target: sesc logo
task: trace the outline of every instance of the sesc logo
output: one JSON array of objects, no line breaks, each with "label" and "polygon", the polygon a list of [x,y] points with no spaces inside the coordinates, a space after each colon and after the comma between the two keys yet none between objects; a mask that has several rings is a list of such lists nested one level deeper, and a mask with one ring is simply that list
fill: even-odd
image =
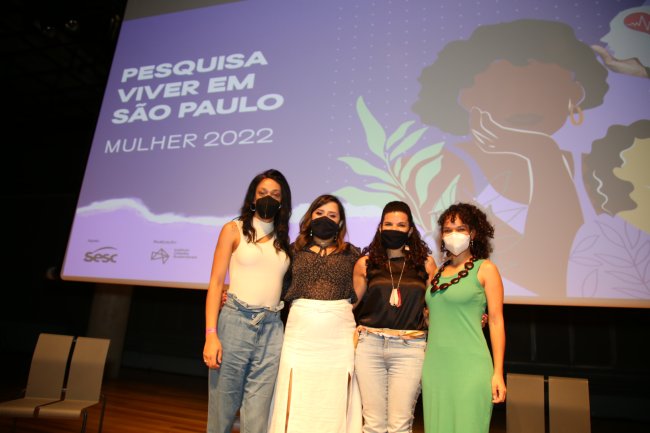
[{"label": "sesc logo", "polygon": [[86,252],[84,257],[84,261],[88,262],[99,263],[116,263],[117,249],[113,247],[103,247],[94,251]]}]

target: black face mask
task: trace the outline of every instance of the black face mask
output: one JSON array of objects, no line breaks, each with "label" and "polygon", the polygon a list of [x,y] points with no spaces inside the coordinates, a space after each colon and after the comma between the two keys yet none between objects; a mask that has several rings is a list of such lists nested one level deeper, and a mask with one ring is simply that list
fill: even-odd
[{"label": "black face mask", "polygon": [[274,218],[281,206],[281,203],[269,195],[259,198],[255,203],[255,207],[256,211],[261,218],[266,219],[270,219]]},{"label": "black face mask", "polygon": [[325,216],[326,217],[320,217],[311,221],[310,227],[311,229],[312,235],[324,240],[332,238],[337,235],[339,229],[339,225],[330,218]]},{"label": "black face mask", "polygon": [[407,241],[410,233],[396,230],[381,230],[381,240],[384,247],[388,249],[397,249],[403,246]]}]

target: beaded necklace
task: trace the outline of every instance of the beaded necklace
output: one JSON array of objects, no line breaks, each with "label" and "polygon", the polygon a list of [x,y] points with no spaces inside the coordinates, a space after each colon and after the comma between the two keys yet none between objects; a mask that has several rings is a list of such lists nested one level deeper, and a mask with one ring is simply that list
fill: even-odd
[{"label": "beaded necklace", "polygon": [[451,260],[446,261],[441,267],[435,275],[432,281],[431,293],[435,293],[437,291],[446,289],[453,284],[457,284],[460,280],[468,275],[470,270],[474,268],[474,263],[477,259],[474,257],[470,257],[470,259],[464,263],[464,269],[459,272],[457,276],[453,278],[450,282],[437,286],[442,273],[447,266],[451,263]]}]

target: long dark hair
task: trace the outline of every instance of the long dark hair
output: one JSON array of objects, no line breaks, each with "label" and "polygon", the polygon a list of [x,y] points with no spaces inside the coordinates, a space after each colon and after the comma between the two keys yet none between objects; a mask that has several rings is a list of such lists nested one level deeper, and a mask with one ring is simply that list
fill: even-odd
[{"label": "long dark hair", "polygon": [[382,245],[380,229],[384,221],[385,215],[391,212],[402,212],[408,216],[409,226],[412,230],[404,249],[406,264],[419,272],[424,272],[424,278],[426,279],[425,263],[428,257],[431,253],[429,246],[422,240],[419,231],[415,225],[410,207],[405,202],[399,201],[393,201],[386,204],[383,209],[380,221],[378,225],[377,230],[370,244],[362,251],[362,255],[368,255],[367,266],[369,269],[387,267],[388,263],[388,258],[385,247]]},{"label": "long dark hair", "polygon": [[299,234],[294,243],[294,251],[300,251],[307,245],[312,242],[312,238],[310,226],[312,219],[311,215],[315,210],[324,205],[331,202],[336,203],[339,209],[340,221],[339,231],[337,235],[336,242],[337,246],[335,252],[341,252],[349,248],[349,244],[344,240],[347,233],[347,228],[345,210],[341,202],[336,196],[328,194],[322,194],[313,201],[300,221]]},{"label": "long dark hair", "polygon": [[[468,225],[469,229],[475,231],[475,236],[470,245],[470,253],[477,259],[488,259],[493,249],[490,239],[494,238],[494,228],[487,218],[486,214],[476,206],[468,203],[458,203],[452,205],[439,216],[438,223],[441,234],[444,223],[449,219],[453,223],[458,217],[464,223]],[[440,243],[441,252],[446,253],[442,239],[441,238]]]},{"label": "long dark hair", "polygon": [[281,188],[281,206],[274,218],[274,225],[275,235],[274,246],[277,251],[281,250],[290,255],[289,244],[289,222],[292,211],[291,193],[289,185],[285,177],[280,171],[273,169],[269,169],[255,176],[248,187],[243,204],[241,208],[239,218],[242,222],[242,232],[246,237],[248,242],[254,242],[256,238],[255,230],[252,225],[252,220],[255,213],[253,203],[254,205],[256,194],[256,190],[260,182],[266,179],[271,179],[277,182]]}]

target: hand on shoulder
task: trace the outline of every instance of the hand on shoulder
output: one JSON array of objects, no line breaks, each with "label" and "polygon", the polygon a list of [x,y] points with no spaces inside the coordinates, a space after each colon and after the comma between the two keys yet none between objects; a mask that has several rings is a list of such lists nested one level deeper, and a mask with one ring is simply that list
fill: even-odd
[{"label": "hand on shoulder", "polygon": [[349,248],[352,253],[358,256],[362,255],[361,254],[361,249],[353,244],[349,243],[347,243]]},{"label": "hand on shoulder", "polygon": [[431,256],[427,256],[427,258],[425,262],[425,268],[430,280],[432,279],[437,271],[437,266],[433,257]]},{"label": "hand on shoulder", "polygon": [[368,255],[363,255],[357,259],[354,269],[354,273],[358,275],[363,275],[365,278],[366,272],[368,258]]}]

